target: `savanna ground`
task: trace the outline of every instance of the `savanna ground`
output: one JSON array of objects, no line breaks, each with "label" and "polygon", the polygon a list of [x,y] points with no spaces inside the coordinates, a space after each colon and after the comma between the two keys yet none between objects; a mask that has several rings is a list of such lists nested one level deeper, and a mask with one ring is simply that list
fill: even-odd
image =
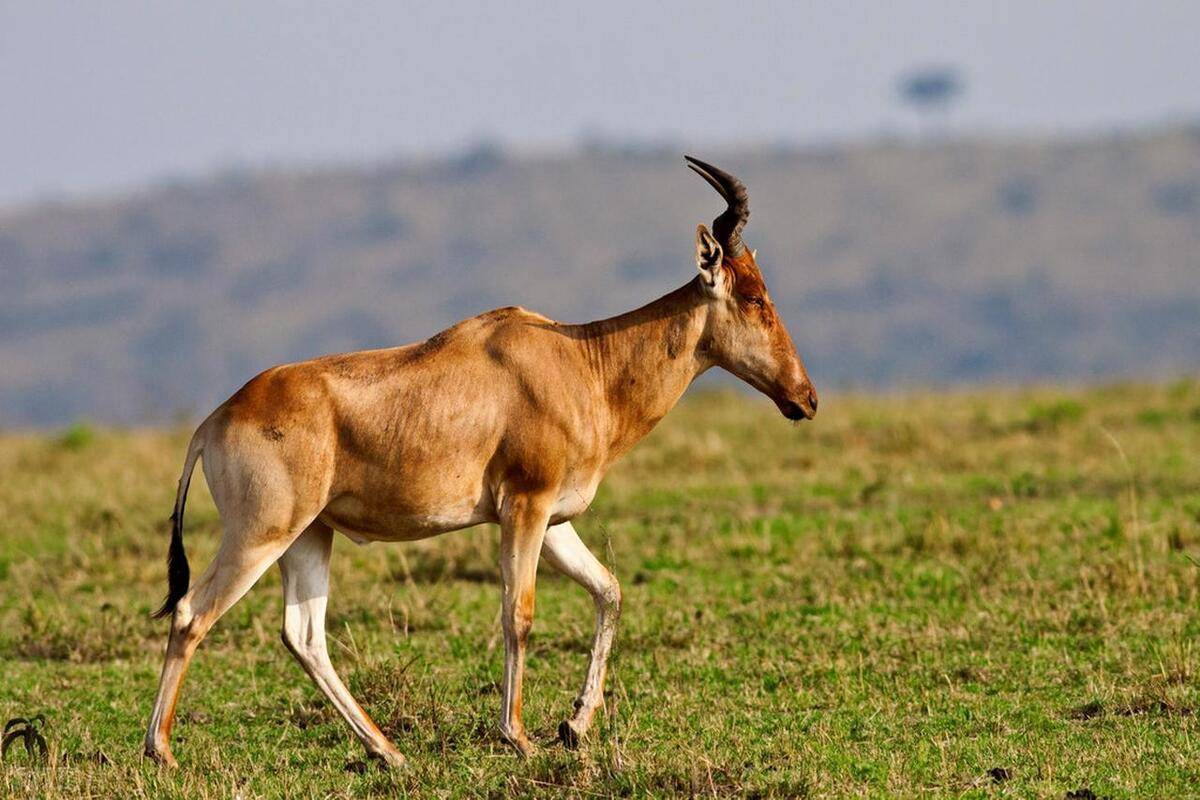
[{"label": "savanna ground", "polygon": [[[78,427],[59,435],[0,435],[0,718],[44,714],[45,760],[15,744],[0,770],[0,792],[20,797],[102,797],[614,795],[943,796],[1180,796],[1200,793],[1200,490],[1200,383],[1185,380],[1172,385],[825,398],[817,421],[792,427],[764,403],[733,395],[694,395],[614,472],[577,528],[623,581],[625,609],[609,681],[608,708],[579,752],[565,752],[553,739],[582,679],[592,624],[592,603],[581,589],[543,568],[528,669],[526,719],[541,752],[522,762],[497,740],[500,647],[495,529],[481,529],[408,545],[335,546],[329,626],[335,663],[358,698],[411,761],[411,769],[390,774],[362,761],[362,750],[279,642],[281,590],[274,570],[222,620],[201,647],[185,685],[173,744],[182,768],[165,771],[141,760],[141,741],[165,642],[166,623],[148,619],[164,590],[166,522],[189,431],[110,431]],[[186,540],[195,572],[216,547],[220,524],[201,480],[186,513]]]}]

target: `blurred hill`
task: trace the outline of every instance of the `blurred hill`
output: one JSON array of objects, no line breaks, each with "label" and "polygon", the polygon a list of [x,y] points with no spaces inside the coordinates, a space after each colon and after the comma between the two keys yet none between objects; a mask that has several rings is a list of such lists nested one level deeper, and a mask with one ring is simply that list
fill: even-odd
[{"label": "blurred hill", "polygon": [[[592,145],[571,156],[518,159],[486,144],[451,159],[356,168],[228,174],[211,180],[178,182],[122,198],[21,209],[0,215],[0,425],[56,424],[80,417],[130,423],[206,411],[267,365],[328,352],[403,344],[491,307],[516,303],[569,322],[598,318],[635,307],[691,279],[693,227],[721,210],[719,198],[683,165],[679,148]],[[883,386],[926,382],[1080,380],[1121,375],[1158,376],[1200,367],[1200,127],[1070,141],[891,143],[820,149],[767,148],[696,153],[739,174],[750,187],[753,215],[745,237],[758,251],[769,284],[818,385]]]}]

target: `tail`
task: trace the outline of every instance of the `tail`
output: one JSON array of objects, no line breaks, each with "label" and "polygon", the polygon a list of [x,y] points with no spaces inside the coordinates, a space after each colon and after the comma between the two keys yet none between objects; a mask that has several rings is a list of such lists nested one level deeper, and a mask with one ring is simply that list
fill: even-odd
[{"label": "tail", "polygon": [[163,604],[152,616],[156,619],[166,617],[174,612],[179,601],[188,591],[190,579],[190,570],[183,542],[183,519],[188,490],[196,462],[203,449],[201,430],[197,430],[189,444],[188,450],[178,488],[173,512],[171,518],[172,528],[167,560],[168,566],[168,592]]}]

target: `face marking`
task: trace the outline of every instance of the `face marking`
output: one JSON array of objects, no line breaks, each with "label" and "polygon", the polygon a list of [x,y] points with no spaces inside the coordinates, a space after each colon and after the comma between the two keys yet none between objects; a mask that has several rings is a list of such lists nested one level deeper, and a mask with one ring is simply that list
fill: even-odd
[{"label": "face marking", "polygon": [[790,336],[770,298],[753,250],[746,249],[737,257],[724,256],[720,264],[720,279],[714,281],[711,300],[710,347],[715,363],[770,397],[789,419],[808,418],[815,412],[815,392]]}]

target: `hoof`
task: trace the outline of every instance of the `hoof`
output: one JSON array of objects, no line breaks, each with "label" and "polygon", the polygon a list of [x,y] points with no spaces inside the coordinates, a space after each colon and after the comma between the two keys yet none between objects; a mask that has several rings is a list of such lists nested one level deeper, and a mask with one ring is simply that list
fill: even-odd
[{"label": "hoof", "polygon": [[503,741],[514,749],[522,758],[529,758],[534,754],[535,748],[523,732],[521,734],[513,735],[502,733],[502,737]]},{"label": "hoof", "polygon": [[409,766],[407,760],[398,750],[374,752],[369,753],[369,757],[382,769],[403,769]]},{"label": "hoof", "polygon": [[169,749],[163,749],[147,746],[144,750],[143,756],[162,767],[174,768],[178,767],[178,763]]},{"label": "hoof", "polygon": [[579,734],[571,726],[568,721],[563,721],[558,728],[558,737],[565,749],[572,750],[576,750],[579,746],[580,741]]}]

